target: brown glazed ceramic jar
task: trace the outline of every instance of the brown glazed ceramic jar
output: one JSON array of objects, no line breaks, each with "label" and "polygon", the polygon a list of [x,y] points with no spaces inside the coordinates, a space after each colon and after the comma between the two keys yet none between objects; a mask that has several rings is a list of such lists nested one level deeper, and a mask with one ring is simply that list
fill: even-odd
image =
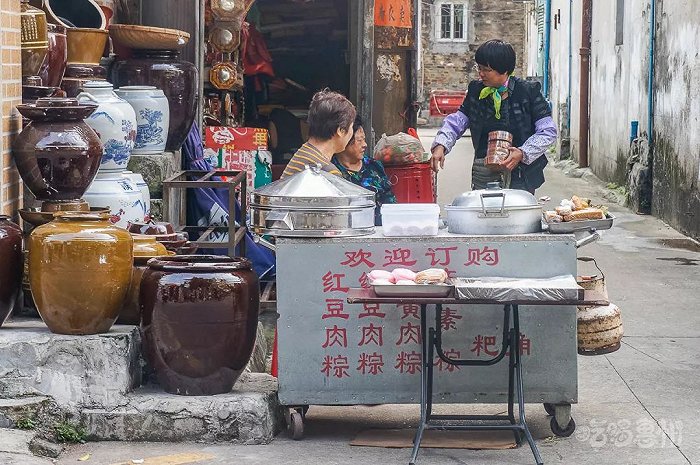
[{"label": "brown glazed ceramic jar", "polygon": [[149,269],[144,273],[140,292],[141,324],[145,354],[165,392],[183,395],[211,395],[229,392],[249,361],[255,341],[259,306],[259,287],[258,278],[247,259],[222,256],[187,255],[153,259],[148,262]]},{"label": "brown glazed ceramic jar", "polygon": [[19,226],[12,222],[9,216],[0,215],[0,327],[2,325],[11,312],[20,289],[23,271],[22,238],[22,232]]},{"label": "brown glazed ceramic jar", "polygon": [[18,112],[31,121],[17,137],[13,146],[13,154],[19,173],[29,189],[39,201],[74,200],[81,198],[93,180],[99,168],[103,152],[103,147],[99,137],[83,120],[95,111],[98,105],[90,104],[80,105],[75,98],[38,98],[35,104],[17,105]]},{"label": "brown glazed ceramic jar", "polygon": [[66,69],[67,61],[67,32],[65,27],[57,24],[48,24],[48,53],[40,69],[39,75],[42,79],[44,86],[51,87],[60,87]]},{"label": "brown glazed ceramic jar", "polygon": [[29,277],[32,294],[39,313],[50,330],[55,333],[77,335],[95,334],[107,332],[116,320],[123,305],[131,278],[133,258],[133,240],[128,232],[110,224],[108,215],[72,212],[58,213],[55,220],[33,230],[29,239]]},{"label": "brown glazed ceramic jar", "polygon": [[162,89],[169,102],[170,116],[169,130],[166,150],[171,151],[179,150],[185,140],[194,121],[196,114],[199,80],[197,67],[192,63],[179,59],[180,52],[176,50],[133,50],[133,58],[115,63],[112,69],[111,77],[115,88],[124,86],[147,85]]}]

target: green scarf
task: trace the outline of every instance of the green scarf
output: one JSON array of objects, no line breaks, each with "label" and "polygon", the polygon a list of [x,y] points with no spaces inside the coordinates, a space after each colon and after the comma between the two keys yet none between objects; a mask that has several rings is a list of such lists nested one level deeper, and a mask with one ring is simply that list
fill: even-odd
[{"label": "green scarf", "polygon": [[508,90],[508,80],[500,87],[484,87],[481,91],[479,97],[480,100],[486,98],[491,95],[493,99],[494,103],[495,115],[496,119],[501,119],[501,115],[500,113],[502,101],[502,94]]}]

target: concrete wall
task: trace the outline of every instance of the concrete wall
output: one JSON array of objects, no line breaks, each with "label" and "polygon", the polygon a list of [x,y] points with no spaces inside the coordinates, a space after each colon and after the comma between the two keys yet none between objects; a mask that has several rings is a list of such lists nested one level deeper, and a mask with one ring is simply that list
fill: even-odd
[{"label": "concrete wall", "polygon": [[[684,233],[700,238],[700,119],[689,109],[700,104],[700,83],[697,79],[700,67],[697,45],[700,41],[700,3],[693,0],[657,0],[656,28],[655,77],[653,94],[655,126],[654,135],[652,212]],[[590,116],[589,165],[600,179],[624,185],[628,182],[628,160],[630,156],[630,122],[638,120],[640,140],[646,145],[648,118],[647,104],[648,86],[650,0],[625,0],[623,44],[615,44],[616,1],[593,1],[590,86]],[[552,0],[552,16],[559,14],[561,19],[555,30],[552,17],[550,56],[550,94],[554,116],[561,133],[558,149],[562,155],[567,156],[566,110],[569,80],[571,80],[571,114],[569,136],[570,157],[578,161],[580,92],[581,1]],[[535,71],[537,32],[533,11],[530,5],[528,12],[527,50],[528,57],[527,70]],[[569,47],[569,12],[571,8],[571,25],[572,41]],[[572,56],[570,73],[568,63],[569,52]]]},{"label": "concrete wall", "polygon": [[523,77],[526,62],[525,49],[525,15],[526,7],[523,3],[499,0],[472,0],[467,3],[467,40],[463,42],[443,42],[436,40],[435,23],[438,13],[434,0],[421,1],[422,41],[422,65],[419,84],[421,91],[419,97],[423,108],[427,110],[431,90],[439,89],[465,91],[469,81],[478,77],[477,73],[473,70],[474,63],[474,53],[480,44],[490,39],[499,38],[512,43],[517,53],[516,74]]},{"label": "concrete wall", "polygon": [[653,170],[654,174],[652,212],[683,232],[700,239],[700,120],[698,108],[700,104],[700,56],[698,52],[700,41],[700,3],[696,0],[663,0],[658,3],[656,15],[658,25],[655,60],[655,107],[654,111],[655,125],[654,133],[655,141]]}]

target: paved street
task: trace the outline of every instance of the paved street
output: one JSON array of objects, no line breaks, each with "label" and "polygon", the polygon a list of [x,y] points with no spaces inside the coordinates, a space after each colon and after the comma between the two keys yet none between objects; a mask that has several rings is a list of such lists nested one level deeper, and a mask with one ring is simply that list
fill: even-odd
[{"label": "paved street", "polygon": [[[581,249],[579,254],[594,255],[606,274],[610,298],[622,308],[625,331],[624,343],[619,351],[605,356],[579,357],[579,404],[572,407],[577,426],[576,434],[566,439],[550,437],[549,421],[541,405],[528,405],[526,410],[546,464],[682,465],[700,463],[700,427],[696,422],[700,404],[700,363],[696,357],[700,336],[700,309],[697,286],[700,281],[700,247],[653,217],[636,215],[614,204],[611,208],[617,218],[616,228],[606,232],[599,242]],[[70,465],[89,452],[91,458],[84,463],[121,464],[133,459],[153,458],[146,464],[196,463],[249,465],[258,464],[348,464],[359,463],[406,464],[410,450],[353,447],[348,444],[358,432],[367,428],[404,428],[413,426],[418,420],[418,406],[384,406],[370,407],[311,407],[307,419],[306,440],[293,442],[283,434],[267,446],[242,446],[234,445],[92,443],[71,448],[57,463]],[[514,450],[486,451],[423,449],[418,462],[424,465],[471,464],[492,465],[533,463],[529,447]],[[574,193],[603,203],[602,190],[586,181],[567,177],[558,169],[550,167],[547,172],[547,183],[537,195],[550,195],[553,203]],[[459,149],[448,158],[448,170],[440,176],[441,204],[448,203],[451,196],[465,189],[455,181],[469,177],[458,169],[470,165],[471,142],[464,137]],[[502,406],[463,406],[458,410],[496,413],[502,410]],[[422,135],[430,142],[430,133],[423,131]]]}]

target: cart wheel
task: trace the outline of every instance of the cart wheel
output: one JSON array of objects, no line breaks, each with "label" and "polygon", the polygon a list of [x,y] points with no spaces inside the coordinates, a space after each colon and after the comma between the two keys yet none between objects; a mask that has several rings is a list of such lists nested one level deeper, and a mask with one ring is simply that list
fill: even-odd
[{"label": "cart wheel", "polygon": [[546,412],[549,416],[554,416],[555,414],[555,405],[551,403],[544,403],[543,405]]},{"label": "cart wheel", "polygon": [[290,437],[294,440],[299,440],[303,439],[304,435],[304,429],[303,418],[302,414],[296,411],[291,412],[288,427],[288,433]]},{"label": "cart wheel", "polygon": [[553,434],[559,437],[568,437],[572,435],[576,428],[575,420],[571,417],[567,426],[562,429],[557,422],[555,417],[552,417],[550,421],[550,426]]}]

